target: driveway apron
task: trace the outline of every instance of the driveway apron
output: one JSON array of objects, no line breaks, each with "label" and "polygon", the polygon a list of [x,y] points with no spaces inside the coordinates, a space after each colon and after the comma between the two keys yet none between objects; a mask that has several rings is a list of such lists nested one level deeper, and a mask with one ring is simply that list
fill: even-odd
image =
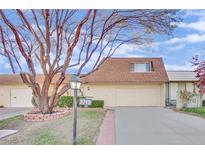
[{"label": "driveway apron", "polygon": [[144,145],[142,144],[149,145],[176,145],[191,144],[189,145],[196,144],[205,144],[205,119],[198,117],[189,115],[182,113],[174,112],[173,110],[159,107],[118,107],[115,111],[115,116],[116,138],[116,144],[135,144]]}]

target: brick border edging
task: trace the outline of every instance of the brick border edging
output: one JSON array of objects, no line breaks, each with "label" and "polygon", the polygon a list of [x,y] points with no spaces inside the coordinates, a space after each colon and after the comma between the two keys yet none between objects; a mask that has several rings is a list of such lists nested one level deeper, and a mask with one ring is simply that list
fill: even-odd
[{"label": "brick border edging", "polygon": [[100,132],[97,139],[96,144],[99,145],[114,145],[115,143],[115,111],[113,110],[108,110],[104,119],[102,123],[100,128]]},{"label": "brick border edging", "polygon": [[33,114],[32,112],[30,113],[24,114],[24,120],[30,122],[36,122],[45,121],[59,119],[64,117],[70,113],[70,110],[66,109],[56,109],[53,111],[57,111],[55,113],[49,114],[37,114],[34,112]]}]

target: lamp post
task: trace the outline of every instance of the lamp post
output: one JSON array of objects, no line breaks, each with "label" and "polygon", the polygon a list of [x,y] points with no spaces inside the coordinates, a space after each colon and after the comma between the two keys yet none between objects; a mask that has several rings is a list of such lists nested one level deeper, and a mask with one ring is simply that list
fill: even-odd
[{"label": "lamp post", "polygon": [[77,91],[80,90],[81,83],[82,83],[80,78],[79,77],[75,75],[71,75],[70,81],[69,81],[71,89],[74,91],[73,104],[73,109],[72,113],[73,113],[72,119],[73,129],[73,141],[72,139],[73,145],[76,145],[77,128]]}]

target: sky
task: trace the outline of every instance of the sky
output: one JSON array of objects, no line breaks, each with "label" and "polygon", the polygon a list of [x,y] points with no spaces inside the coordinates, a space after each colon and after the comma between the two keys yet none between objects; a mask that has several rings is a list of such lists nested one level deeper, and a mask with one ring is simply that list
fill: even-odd
[{"label": "sky", "polygon": [[[190,61],[194,55],[198,55],[202,57],[205,56],[205,10],[181,10],[182,18],[183,16],[183,21],[177,25],[177,28],[173,32],[173,36],[155,36],[154,40],[155,41],[148,45],[135,46],[133,45],[124,45],[119,48],[116,52],[113,57],[162,57],[167,70],[193,70]],[[4,58],[0,57],[0,73],[7,73],[5,74],[11,73],[11,69],[9,65]]]},{"label": "sky", "polygon": [[155,38],[155,42],[152,43],[152,44],[140,47],[131,46],[127,46],[125,45],[116,52],[115,57],[162,57],[166,68],[168,70],[193,70],[192,66],[190,62],[192,58],[194,55],[198,55],[202,57],[205,56],[205,10],[181,10],[182,18],[183,16],[183,21],[176,26],[178,26],[173,32],[173,36],[169,37],[161,36],[157,38]]}]

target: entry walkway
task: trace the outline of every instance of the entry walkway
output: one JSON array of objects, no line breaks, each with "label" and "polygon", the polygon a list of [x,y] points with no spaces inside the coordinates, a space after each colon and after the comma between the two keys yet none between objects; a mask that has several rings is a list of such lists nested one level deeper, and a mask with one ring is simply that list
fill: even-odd
[{"label": "entry walkway", "polygon": [[100,128],[100,131],[96,144],[101,145],[111,145],[115,144],[115,120],[114,111],[110,110],[108,110],[102,124]]}]

